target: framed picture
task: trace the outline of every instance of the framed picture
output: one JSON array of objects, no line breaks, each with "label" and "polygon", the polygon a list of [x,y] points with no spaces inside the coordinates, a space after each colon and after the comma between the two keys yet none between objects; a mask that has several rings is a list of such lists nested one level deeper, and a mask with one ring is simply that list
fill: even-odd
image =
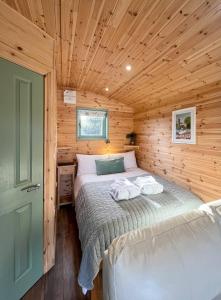
[{"label": "framed picture", "polygon": [[196,143],[196,107],[190,107],[192,108],[188,108],[175,111],[172,112],[172,141],[173,143],[194,144]]}]

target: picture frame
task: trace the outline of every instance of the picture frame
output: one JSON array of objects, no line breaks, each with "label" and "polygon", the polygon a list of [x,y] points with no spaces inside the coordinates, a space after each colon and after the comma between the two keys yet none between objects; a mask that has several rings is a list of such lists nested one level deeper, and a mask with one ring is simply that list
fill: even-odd
[{"label": "picture frame", "polygon": [[178,110],[172,112],[172,141],[173,143],[186,144],[196,144],[196,107],[189,107],[191,108],[187,108]]}]

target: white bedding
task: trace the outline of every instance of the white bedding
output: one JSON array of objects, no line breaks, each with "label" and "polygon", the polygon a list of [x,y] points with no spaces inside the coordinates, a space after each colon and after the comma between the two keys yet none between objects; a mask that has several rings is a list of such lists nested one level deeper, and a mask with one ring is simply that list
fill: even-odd
[{"label": "white bedding", "polygon": [[[78,176],[75,185],[77,198],[75,202],[75,209],[78,226],[82,252],[82,259],[79,273],[78,280],[80,286],[90,290],[93,288],[93,281],[99,271],[99,267],[104,252],[111,243],[113,239],[131,230],[147,227],[165,220],[172,217],[189,211],[198,207],[202,204],[199,198],[190,192],[178,186],[150,173],[148,173],[138,168],[122,173],[98,176],[94,174]],[[111,197],[110,190],[111,185],[116,178],[132,180],[148,174],[155,177],[158,182],[164,186],[164,192],[157,195],[141,195],[129,201],[121,201],[117,202]]]},{"label": "white bedding", "polygon": [[77,197],[78,193],[83,185],[87,183],[94,182],[99,182],[111,180],[115,180],[121,178],[126,178],[138,176],[145,174],[149,174],[147,172],[139,168],[132,168],[126,172],[120,173],[115,174],[103,175],[90,174],[78,175],[75,180],[75,184],[74,188],[75,200]]},{"label": "white bedding", "polygon": [[129,232],[116,238],[105,253],[103,264],[103,288],[105,300],[132,300],[136,299],[143,300],[221,300],[221,262],[220,258],[221,248],[221,200],[202,206],[198,209],[178,215],[158,223],[142,229],[137,229]]}]

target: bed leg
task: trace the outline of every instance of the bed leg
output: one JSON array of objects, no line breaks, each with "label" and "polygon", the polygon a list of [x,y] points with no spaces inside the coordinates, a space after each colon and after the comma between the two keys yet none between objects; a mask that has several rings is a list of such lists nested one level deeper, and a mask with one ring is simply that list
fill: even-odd
[{"label": "bed leg", "polygon": [[103,299],[102,292],[102,271],[99,271],[99,272],[94,281],[94,287],[92,291],[91,292],[91,300],[101,300]]}]

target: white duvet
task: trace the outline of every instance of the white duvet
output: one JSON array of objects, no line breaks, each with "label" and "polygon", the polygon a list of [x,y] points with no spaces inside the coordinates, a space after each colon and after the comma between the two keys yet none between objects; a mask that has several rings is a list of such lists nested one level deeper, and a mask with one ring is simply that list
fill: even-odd
[{"label": "white duvet", "polygon": [[104,300],[212,300],[221,300],[221,261],[220,257],[221,249],[221,200],[200,206],[200,209],[176,216],[167,220],[145,228],[131,231],[115,239],[104,255],[103,268],[103,282]]}]

